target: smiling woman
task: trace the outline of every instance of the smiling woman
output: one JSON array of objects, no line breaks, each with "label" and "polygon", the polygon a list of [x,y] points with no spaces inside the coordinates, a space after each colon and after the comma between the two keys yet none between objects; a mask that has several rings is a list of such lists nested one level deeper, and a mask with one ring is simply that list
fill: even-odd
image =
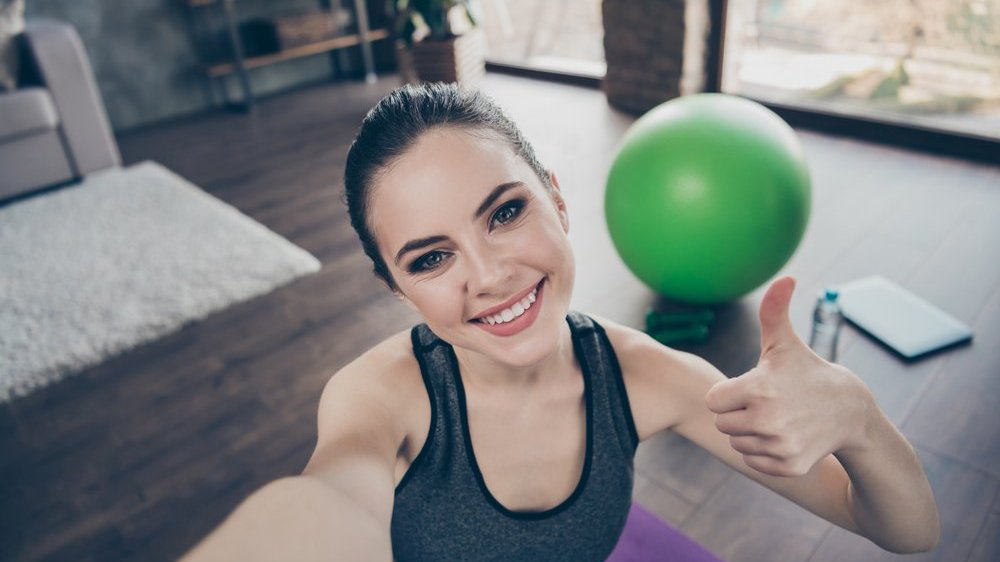
[{"label": "smiling woman", "polygon": [[568,240],[569,214],[557,177],[538,162],[530,145],[497,105],[480,93],[450,85],[437,84],[396,89],[368,113],[348,156],[344,182],[350,217],[377,276],[397,297],[420,314],[425,322],[386,339],[332,376],[319,402],[317,447],[302,475],[272,483],[250,497],[190,554],[190,559],[537,560],[606,560],[620,537],[631,507],[634,453],[639,442],[667,428],[679,432],[738,471],[834,523],[899,553],[930,549],[938,539],[937,509],[923,470],[912,448],[883,414],[858,376],[815,355],[795,334],[787,317],[794,281],[787,277],[772,284],[761,306],[762,352],[758,367],[731,381],[700,358],[662,346],[641,332],[569,309],[575,278],[574,254]]},{"label": "smiling woman", "polygon": [[[555,349],[559,336],[569,334],[559,326],[565,323],[576,268],[566,233],[570,225],[555,176],[539,176],[490,129],[470,133],[452,126],[425,131],[403,156],[381,174],[369,197],[371,207],[368,221],[376,226],[379,255],[397,255],[401,261],[388,264],[390,285],[399,297],[422,315],[433,332],[456,347],[461,361],[488,364],[474,370],[507,379],[506,367],[489,358],[503,355],[505,365],[535,366]],[[529,332],[515,330],[526,318],[506,326],[503,312],[541,285],[545,287],[546,305],[534,307],[542,321]],[[500,315],[493,325],[473,321],[479,317]],[[493,335],[515,336],[518,340],[498,339]]]}]

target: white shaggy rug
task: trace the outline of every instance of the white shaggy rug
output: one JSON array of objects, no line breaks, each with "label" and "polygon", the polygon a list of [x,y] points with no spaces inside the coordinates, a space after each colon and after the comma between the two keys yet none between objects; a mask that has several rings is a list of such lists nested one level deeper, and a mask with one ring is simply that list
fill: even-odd
[{"label": "white shaggy rug", "polygon": [[93,174],[82,183],[0,207],[0,403],[28,393],[137,346],[163,336],[233,304],[262,295],[301,276],[320,270],[321,264],[314,256],[156,163],[147,161],[123,169],[112,169]]}]

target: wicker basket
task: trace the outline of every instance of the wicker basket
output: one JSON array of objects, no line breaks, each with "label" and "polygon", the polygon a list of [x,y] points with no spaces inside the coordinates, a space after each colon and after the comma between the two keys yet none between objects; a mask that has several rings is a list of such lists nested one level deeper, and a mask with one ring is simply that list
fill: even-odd
[{"label": "wicker basket", "polygon": [[341,9],[332,11],[318,11],[250,20],[241,24],[241,31],[248,50],[252,53],[260,53],[273,52],[318,42],[335,37],[343,33],[352,23],[352,16],[349,11]]},{"label": "wicker basket", "polygon": [[485,39],[480,29],[475,29],[467,33],[447,41],[433,41],[427,40],[414,43],[410,51],[413,67],[420,80],[424,82],[442,82],[476,83],[485,75]]}]

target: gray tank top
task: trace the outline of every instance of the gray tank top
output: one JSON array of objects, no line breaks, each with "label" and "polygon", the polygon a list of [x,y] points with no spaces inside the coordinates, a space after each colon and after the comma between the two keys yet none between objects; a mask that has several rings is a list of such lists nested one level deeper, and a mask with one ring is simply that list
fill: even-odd
[{"label": "gray tank top", "polygon": [[485,483],[471,447],[464,391],[453,346],[436,336],[424,323],[411,330],[411,338],[431,404],[431,419],[427,441],[396,488],[391,527],[393,554],[396,561],[484,561],[488,560],[603,561],[611,553],[623,529],[630,508],[633,483],[633,459],[638,439],[618,361],[603,328],[585,314],[573,311],[567,314],[576,357],[583,371],[586,408],[586,454],[580,480],[571,495],[559,505],[543,512],[511,512],[494,498]]}]

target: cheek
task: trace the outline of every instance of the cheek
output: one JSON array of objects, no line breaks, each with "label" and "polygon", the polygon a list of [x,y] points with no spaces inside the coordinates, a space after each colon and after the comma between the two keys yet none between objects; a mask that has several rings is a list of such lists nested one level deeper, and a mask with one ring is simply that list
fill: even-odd
[{"label": "cheek", "polygon": [[461,287],[449,276],[444,276],[415,290],[415,297],[419,294],[419,302],[415,301],[415,303],[425,316],[431,318],[452,318],[463,314],[461,299],[456,298],[456,294],[461,291]]},{"label": "cheek", "polygon": [[554,223],[547,222],[525,230],[516,240],[512,240],[510,252],[517,256],[517,260],[544,272],[553,272],[565,276],[575,268],[575,264],[572,249],[568,239],[558,222]]},{"label": "cheek", "polygon": [[572,263],[573,259],[572,248],[568,238],[562,228],[560,223],[556,221],[547,225],[543,232],[538,237],[539,243],[537,245],[549,254],[550,259],[557,261],[566,261]]}]

